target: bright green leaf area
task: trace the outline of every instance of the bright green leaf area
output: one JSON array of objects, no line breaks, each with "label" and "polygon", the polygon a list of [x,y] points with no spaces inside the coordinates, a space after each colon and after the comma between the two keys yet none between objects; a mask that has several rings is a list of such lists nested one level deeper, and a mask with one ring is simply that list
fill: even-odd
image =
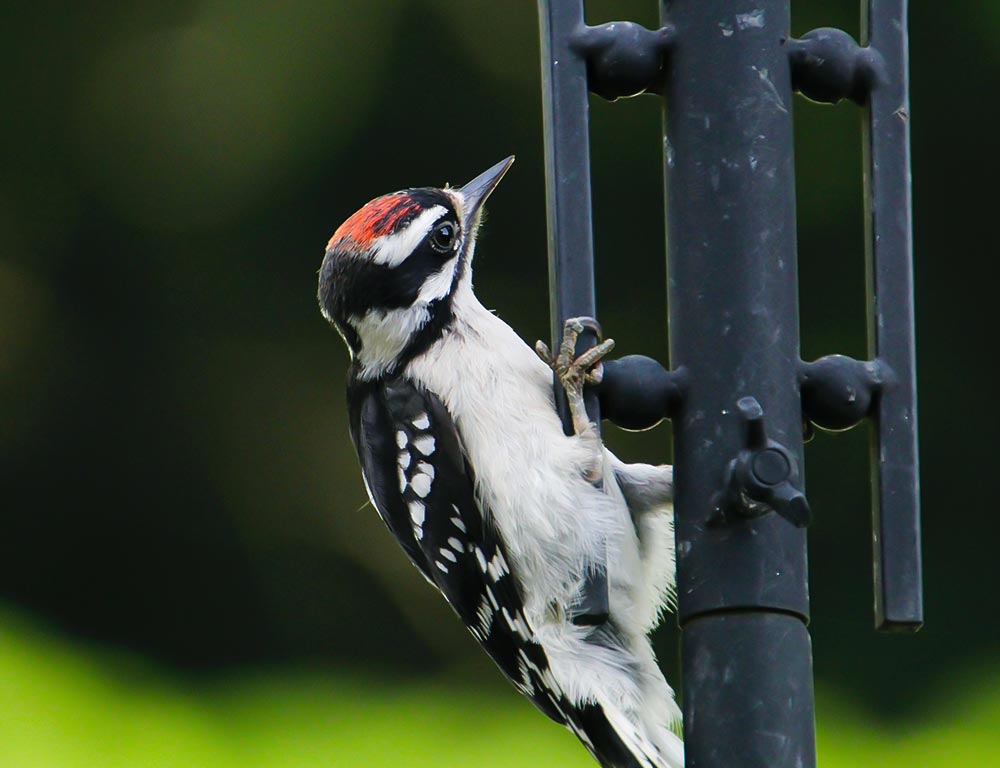
[{"label": "bright green leaf area", "polygon": [[[0,764],[6,768],[166,768],[176,766],[283,768],[327,766],[477,766],[481,768],[595,765],[571,735],[546,720],[529,705],[499,688],[482,691],[464,689],[459,680],[392,683],[342,675],[289,673],[211,683],[183,683],[140,662],[109,657],[6,618],[0,621]],[[996,765],[1000,743],[1000,670],[994,669],[952,689],[934,710],[906,723],[884,727],[865,722],[859,706],[822,692],[817,703],[819,765],[830,768]]]}]

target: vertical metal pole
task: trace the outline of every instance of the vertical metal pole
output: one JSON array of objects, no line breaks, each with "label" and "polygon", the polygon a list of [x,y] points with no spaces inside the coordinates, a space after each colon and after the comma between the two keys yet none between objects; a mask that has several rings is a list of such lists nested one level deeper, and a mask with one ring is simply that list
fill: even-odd
[{"label": "vertical metal pole", "polygon": [[[583,0],[539,0],[545,154],[552,349],[557,350],[562,339],[564,322],[571,317],[596,318],[595,282],[594,278],[590,173],[588,84],[586,60],[571,48],[573,34],[584,27]],[[594,571],[587,574],[583,598],[572,619],[577,624],[601,624],[607,619],[609,608],[606,563],[596,563]],[[579,335],[577,351],[591,348],[598,340],[596,321]],[[592,390],[584,393],[588,414],[595,425],[600,425],[600,410],[597,395]],[[572,426],[564,391],[556,385],[556,398],[566,431],[571,434]]]},{"label": "vertical metal pole", "polygon": [[720,520],[717,495],[730,462],[747,445],[738,400],[753,396],[762,407],[768,437],[784,445],[790,458],[802,467],[802,413],[798,382],[799,353],[791,77],[783,43],[789,33],[789,0],[661,0],[662,19],[676,27],[676,39],[665,84],[665,162],[671,368],[683,371],[689,383],[674,419],[675,489],[679,619],[681,625],[686,755],[688,768],[810,768],[815,762],[811,645],[806,626],[808,607],[805,532],[778,515]]},{"label": "vertical metal pole", "polygon": [[539,0],[539,14],[541,27],[543,108],[548,226],[548,241],[552,338],[554,346],[561,342],[563,322],[570,316],[596,317],[591,212],[588,86],[586,60],[570,48],[573,33],[584,26],[583,0]]},{"label": "vertical metal pole", "polygon": [[918,455],[911,220],[906,0],[865,0],[862,15],[862,42],[879,52],[886,74],[874,84],[866,106],[865,134],[866,252],[868,262],[869,340],[870,357],[884,366],[885,380],[875,417],[872,451],[876,627],[889,631],[914,631],[922,625],[923,617]]}]

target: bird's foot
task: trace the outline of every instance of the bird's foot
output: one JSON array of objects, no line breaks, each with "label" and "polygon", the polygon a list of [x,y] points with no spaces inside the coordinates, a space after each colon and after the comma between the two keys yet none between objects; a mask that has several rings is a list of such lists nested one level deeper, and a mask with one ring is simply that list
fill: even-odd
[{"label": "bird's foot", "polygon": [[580,318],[571,318],[565,321],[563,338],[558,354],[553,355],[544,341],[538,341],[535,346],[536,353],[555,373],[566,392],[575,433],[580,436],[590,430],[590,421],[586,411],[583,395],[584,384],[598,384],[603,378],[603,367],[600,362],[614,347],[614,340],[606,339],[577,357],[575,352],[578,336],[585,328]]}]

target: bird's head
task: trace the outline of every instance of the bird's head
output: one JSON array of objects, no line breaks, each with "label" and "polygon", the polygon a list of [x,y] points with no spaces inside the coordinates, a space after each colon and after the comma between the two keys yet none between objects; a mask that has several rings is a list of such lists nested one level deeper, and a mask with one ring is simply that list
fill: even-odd
[{"label": "bird's head", "polygon": [[471,286],[471,263],[483,204],[515,159],[510,156],[461,187],[408,189],[375,198],[347,219],[330,238],[320,271],[319,298],[321,310],[344,339],[363,378],[372,378],[398,368],[436,340],[452,324],[455,292]]}]

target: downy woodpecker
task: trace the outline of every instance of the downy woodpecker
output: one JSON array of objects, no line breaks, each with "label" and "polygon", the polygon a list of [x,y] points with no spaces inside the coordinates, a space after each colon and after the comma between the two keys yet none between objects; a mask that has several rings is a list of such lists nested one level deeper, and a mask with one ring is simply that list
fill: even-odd
[{"label": "downy woodpecker", "polygon": [[[578,321],[568,321],[562,346],[554,358],[542,342],[532,351],[511,328],[478,301],[472,286],[472,258],[483,204],[514,160],[509,157],[460,188],[413,188],[376,198],[351,216],[330,238],[320,272],[319,301],[323,314],[344,339],[352,357],[347,389],[351,431],[368,493],[380,517],[427,580],[439,590],[507,678],[546,715],[569,728],[605,768],[681,768],[680,711],[655,659],[648,636],[673,596],[672,467],[623,463],[603,447],[585,412],[581,394],[584,384],[601,376],[600,358],[612,347],[608,341],[573,360]],[[596,627],[573,623],[588,571],[603,566],[606,554],[610,618]],[[576,433],[567,437],[554,404],[553,371],[568,393]]]}]

